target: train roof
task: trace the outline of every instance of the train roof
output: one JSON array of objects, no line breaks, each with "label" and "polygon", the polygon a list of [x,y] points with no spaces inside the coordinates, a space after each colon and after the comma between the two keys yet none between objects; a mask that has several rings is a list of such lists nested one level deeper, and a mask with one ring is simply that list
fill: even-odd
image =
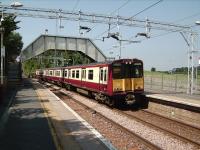
[{"label": "train roof", "polygon": [[70,68],[79,68],[80,66],[80,68],[84,66],[85,67],[87,67],[92,66],[90,67],[94,66],[109,65],[114,63],[118,63],[123,62],[121,63],[130,62],[141,62],[143,61],[135,58],[133,59],[121,59],[109,61],[102,62],[98,62],[87,64],[74,65],[70,66],[55,67],[51,68],[44,68],[46,69],[50,69],[54,70],[55,69]]}]

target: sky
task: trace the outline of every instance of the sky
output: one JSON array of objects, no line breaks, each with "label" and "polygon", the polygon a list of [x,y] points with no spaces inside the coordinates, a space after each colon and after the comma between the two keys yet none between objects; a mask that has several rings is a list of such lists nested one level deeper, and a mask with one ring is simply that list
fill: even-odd
[{"label": "sky", "polygon": [[[22,3],[24,7],[43,8],[62,9],[62,10],[78,12],[79,11],[99,14],[112,15],[118,15],[128,17],[135,16],[135,18],[143,20],[147,18],[153,20],[161,22],[192,26],[192,30],[200,34],[200,26],[195,25],[195,21],[200,20],[200,0],[165,0],[158,2],[160,0],[18,0],[18,2]],[[171,70],[178,67],[187,67],[188,57],[188,46],[184,39],[179,32],[172,32],[160,30],[151,29],[150,34],[150,38],[141,37],[134,37],[138,33],[145,32],[145,28],[120,26],[114,28],[111,32],[119,32],[121,39],[125,40],[142,41],[138,43],[127,44],[127,42],[122,42],[121,51],[121,58],[137,58],[143,60],[145,70],[149,70],[153,67],[160,71],[164,71]],[[21,28],[15,32],[19,32],[22,36],[25,47],[42,34],[44,34],[46,29],[48,29],[48,34],[55,35],[55,34],[63,36],[73,36],[80,37],[79,30],[79,22],[77,21],[62,20],[63,29],[58,28],[58,24],[56,27],[56,20],[53,20],[23,17],[17,17],[17,20],[22,21],[17,25]],[[104,42],[96,39],[102,39],[103,36],[107,36],[108,24],[97,24],[80,22],[80,26],[87,26],[93,29],[86,34],[82,35],[84,37],[90,38],[101,50],[107,57],[112,57],[119,58],[119,41],[112,38],[107,38]],[[200,53],[195,53],[194,60],[194,64],[198,66],[198,60],[200,57]],[[200,41],[198,36],[195,42],[195,49],[200,50]],[[1,0],[1,4],[9,5],[15,0]],[[156,3],[157,4],[147,10],[146,8]]]}]

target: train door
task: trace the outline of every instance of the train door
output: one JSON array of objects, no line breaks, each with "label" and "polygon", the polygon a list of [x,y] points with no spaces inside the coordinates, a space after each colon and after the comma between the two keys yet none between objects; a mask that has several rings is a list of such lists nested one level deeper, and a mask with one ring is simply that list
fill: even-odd
[{"label": "train door", "polygon": [[104,75],[104,72],[103,67],[100,67],[99,72],[99,91],[103,91]]},{"label": "train door", "polygon": [[61,79],[60,80],[62,86],[64,83],[64,68],[61,68],[61,73],[60,77]]},{"label": "train door", "polygon": [[86,81],[86,69],[82,69],[81,72],[81,83],[82,87],[85,87]]}]

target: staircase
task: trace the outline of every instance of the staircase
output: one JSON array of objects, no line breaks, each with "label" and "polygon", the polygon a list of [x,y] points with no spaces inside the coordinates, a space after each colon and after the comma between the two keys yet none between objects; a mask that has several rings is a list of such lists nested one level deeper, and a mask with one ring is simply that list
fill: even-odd
[{"label": "staircase", "polygon": [[21,63],[17,62],[9,62],[8,67],[8,73],[7,80],[9,85],[17,85],[21,83],[22,77]]}]

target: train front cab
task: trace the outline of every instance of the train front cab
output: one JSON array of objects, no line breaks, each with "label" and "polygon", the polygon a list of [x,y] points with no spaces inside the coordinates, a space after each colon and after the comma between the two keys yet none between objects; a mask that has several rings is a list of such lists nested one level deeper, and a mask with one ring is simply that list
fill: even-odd
[{"label": "train front cab", "polygon": [[113,89],[113,93],[114,99],[115,99],[120,102],[131,103],[140,103],[141,99],[141,93],[142,95],[144,91],[144,87],[143,68],[143,64],[141,60],[133,59],[124,59],[126,60],[117,61],[112,64],[112,71]]}]

